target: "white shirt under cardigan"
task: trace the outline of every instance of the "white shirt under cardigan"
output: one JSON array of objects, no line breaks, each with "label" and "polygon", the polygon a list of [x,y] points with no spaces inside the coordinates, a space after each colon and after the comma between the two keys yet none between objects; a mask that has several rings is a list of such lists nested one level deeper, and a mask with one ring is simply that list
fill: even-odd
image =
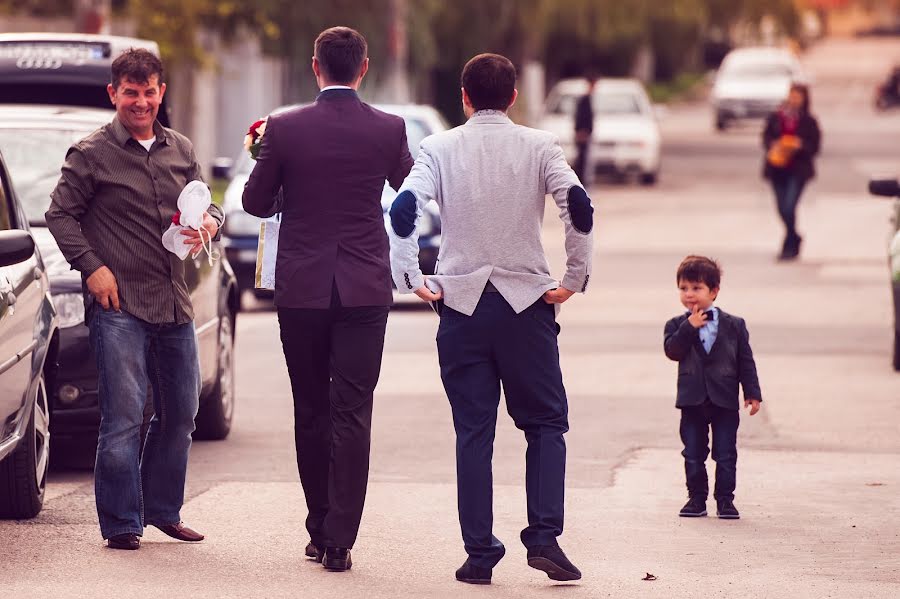
[{"label": "white shirt under cardigan", "polygon": [[[389,229],[392,274],[399,293],[412,293],[425,283],[418,262],[418,236],[415,226],[404,238],[393,223],[394,209],[407,190],[414,194],[416,219],[422,218],[422,208],[433,199],[439,204],[442,226],[437,274],[428,277],[427,284],[432,291],[442,291],[445,305],[468,316],[473,313],[489,280],[518,314],[550,290],[561,285],[552,277],[540,238],[547,193],[552,195],[565,228],[566,270],[560,284],[571,291],[585,292],[591,270],[593,236],[590,204],[574,171],[569,166],[555,135],[515,124],[500,111],[479,111],[463,125],[424,139],[416,163],[400,189],[392,211],[392,225]],[[581,197],[579,227],[574,226],[568,203],[570,191],[577,187]]]}]

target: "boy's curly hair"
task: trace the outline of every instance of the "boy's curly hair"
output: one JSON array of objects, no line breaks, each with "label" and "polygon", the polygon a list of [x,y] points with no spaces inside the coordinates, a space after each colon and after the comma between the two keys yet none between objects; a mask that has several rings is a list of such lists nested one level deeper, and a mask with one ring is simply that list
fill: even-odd
[{"label": "boy's curly hair", "polygon": [[676,275],[676,285],[682,281],[699,282],[706,284],[711,290],[720,288],[722,272],[721,268],[715,260],[707,257],[695,255],[688,255],[681,263],[678,268]]}]

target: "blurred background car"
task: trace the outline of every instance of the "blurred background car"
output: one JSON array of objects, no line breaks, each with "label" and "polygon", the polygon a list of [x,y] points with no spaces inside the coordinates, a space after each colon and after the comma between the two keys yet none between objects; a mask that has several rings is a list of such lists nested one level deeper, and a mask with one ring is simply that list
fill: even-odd
[{"label": "blurred background car", "polygon": [[[53,41],[41,37],[34,47],[21,40],[15,42],[18,53],[24,47],[35,56],[61,56],[61,66],[42,74],[35,98],[27,95],[28,85],[16,92],[17,104],[0,103],[0,147],[19,194],[25,216],[46,263],[52,300],[59,315],[59,339],[58,372],[48,387],[54,442],[82,441],[95,442],[100,420],[96,363],[85,326],[81,275],[70,268],[46,226],[44,215],[50,204],[50,194],[59,180],[61,168],[70,145],[111,121],[115,113],[105,91],[115,47],[142,46],[157,52],[156,43],[141,40],[84,35],[67,37],[59,44],[65,51],[55,54]],[[234,386],[234,331],[239,298],[233,271],[224,256],[210,266],[204,257],[185,260],[185,278],[191,293],[200,355],[202,392],[194,439],[224,439],[230,431],[235,401]],[[91,88],[102,91],[107,102],[100,108],[82,106]],[[95,68],[81,71],[77,66],[68,67],[70,54],[76,64],[84,61],[83,53],[102,47],[89,61]],[[0,80],[5,84],[8,72],[17,69],[14,62],[0,61]],[[47,94],[56,99],[57,104],[47,104]],[[51,78],[54,72],[62,73],[58,81]],[[152,405],[148,405],[147,413],[152,415]],[[100,71],[105,73],[101,82]]]},{"label": "blurred background car", "polygon": [[[222,242],[228,259],[234,270],[241,291],[251,290],[257,298],[272,298],[272,291],[255,289],[254,284],[259,231],[261,219],[243,211],[242,198],[244,187],[255,164],[248,152],[242,150],[232,170],[232,178],[225,192],[223,205],[226,217],[223,232]],[[377,109],[400,116],[404,119],[410,152],[414,159],[417,155],[420,143],[427,136],[446,130],[448,126],[443,117],[432,107],[423,105],[373,105]],[[424,274],[434,274],[441,240],[441,222],[437,205],[432,201],[425,208],[424,214],[418,225],[420,266]],[[388,211],[397,193],[385,181],[381,201],[386,227],[390,226]],[[287,106],[274,110],[273,114],[289,109],[294,106]]]},{"label": "blurred background car", "polygon": [[0,151],[0,518],[30,518],[36,516],[42,508],[49,462],[51,412],[47,391],[53,385],[59,340],[57,315],[49,296],[49,282],[41,256],[31,235],[26,217],[18,201]]},{"label": "blurred background car", "polygon": [[894,327],[893,366],[894,370],[900,372],[900,184],[897,179],[872,179],[869,183],[869,190],[871,194],[886,197],[894,197],[894,212],[892,220],[893,227],[888,250],[888,261],[890,272],[894,310]]},{"label": "blurred background car", "polygon": [[[596,83],[592,96],[594,123],[591,143],[588,153],[587,176],[600,173],[613,175],[620,179],[635,174],[643,184],[650,185],[657,182],[660,170],[661,139],[656,112],[641,82],[635,79],[603,78]],[[558,136],[568,162],[573,165],[577,152],[574,133],[574,119],[578,100],[588,92],[587,79],[565,79],[558,82],[549,93],[537,127],[552,132]]]},{"label": "blurred background car", "polygon": [[714,125],[717,130],[723,131],[736,122],[752,119],[762,119],[778,108],[787,96],[792,82],[807,83],[808,79],[795,55],[787,49],[768,47],[747,47],[733,50],[726,56],[717,72],[711,95],[714,114]]}]

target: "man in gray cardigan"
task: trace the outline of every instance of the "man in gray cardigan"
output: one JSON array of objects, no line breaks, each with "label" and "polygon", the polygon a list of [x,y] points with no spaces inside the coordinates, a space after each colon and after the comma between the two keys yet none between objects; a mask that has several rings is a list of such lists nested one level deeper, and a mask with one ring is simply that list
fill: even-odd
[{"label": "man in gray cardigan", "polygon": [[[456,450],[459,517],[468,559],[456,573],[458,581],[489,585],[492,569],[506,553],[503,545],[492,533],[492,448],[502,383],[508,411],[527,439],[526,476],[528,524],[520,536],[528,551],[528,564],[556,580],[578,580],[582,575],[556,544],[563,527],[565,460],[564,433],[568,431],[567,402],[560,369],[557,341],[556,306],[587,287],[591,267],[593,210],[591,202],[553,135],[514,124],[505,114],[516,98],[516,69],[507,58],[484,53],[469,60],[462,73],[462,94],[467,124],[423,140],[417,161],[390,209],[391,270],[398,290],[432,302],[440,315],[437,343],[443,384],[450,401],[457,438]],[[442,243],[436,275],[425,279],[418,267],[417,221],[424,206],[433,199],[439,204],[442,220]],[[567,268],[560,284],[553,279],[541,243],[541,228],[547,193],[553,196],[564,224]]]}]

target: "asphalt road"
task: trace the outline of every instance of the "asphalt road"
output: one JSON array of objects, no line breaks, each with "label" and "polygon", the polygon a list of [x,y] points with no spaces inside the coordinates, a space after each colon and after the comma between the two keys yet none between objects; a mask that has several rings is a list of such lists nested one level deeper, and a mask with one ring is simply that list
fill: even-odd
[{"label": "asphalt road", "polygon": [[[555,585],[527,566],[516,536],[525,523],[523,438],[507,417],[500,418],[494,458],[496,532],[509,549],[489,588],[473,588],[453,581],[453,572],[464,559],[455,510],[453,436],[449,408],[441,388],[434,342],[437,320],[430,311],[406,308],[391,313],[382,375],[376,399],[369,497],[351,574],[330,574],[303,559],[305,508],[295,468],[290,392],[273,312],[258,303],[239,317],[237,331],[237,419],[230,439],[193,445],[184,520],[209,535],[204,543],[188,547],[149,530],[139,553],[106,550],[96,526],[90,471],[54,471],[44,512],[32,522],[0,522],[0,587],[15,597],[76,597],[115,593],[146,597],[321,596],[325,597],[614,596],[897,597],[900,589],[900,377],[889,368],[892,313],[886,259],[891,202],[866,196],[869,174],[900,174],[900,112],[876,115],[869,104],[876,83],[900,57],[900,42],[830,41],[813,49],[804,59],[814,75],[813,107],[824,132],[818,179],[805,192],[798,221],[805,241],[800,262],[776,264],[781,232],[770,191],[760,178],[761,152],[757,125],[717,135],[709,108],[702,102],[673,106],[662,124],[665,142],[661,181],[653,188],[600,184],[591,191],[597,217],[595,265],[588,294],[567,302],[560,315],[562,364],[570,402],[567,524],[560,542],[585,575],[580,584]],[[675,366],[662,355],[662,324],[680,311],[674,277],[676,265],[689,252],[718,257],[725,270],[719,307],[747,318],[766,402],[760,415],[742,418],[736,504],[743,513],[741,521],[682,521],[676,516],[685,496],[674,398]],[[564,266],[562,230],[552,208],[547,210],[545,245],[556,273]],[[654,582],[640,580],[647,571],[658,576]]]}]

